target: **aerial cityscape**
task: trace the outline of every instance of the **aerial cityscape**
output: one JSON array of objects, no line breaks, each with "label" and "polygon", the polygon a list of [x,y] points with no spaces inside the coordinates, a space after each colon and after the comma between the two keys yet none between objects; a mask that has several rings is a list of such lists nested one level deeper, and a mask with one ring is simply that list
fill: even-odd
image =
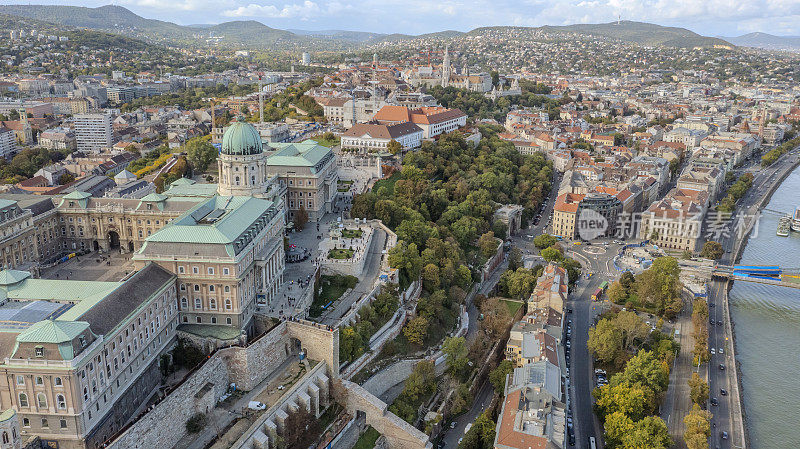
[{"label": "aerial cityscape", "polygon": [[310,1],[128,1],[122,6],[93,1],[0,5],[0,379],[0,449],[573,449],[790,449],[800,440],[800,256],[800,12],[796,5],[754,0],[734,7],[716,0],[669,4],[647,0],[522,2]]}]

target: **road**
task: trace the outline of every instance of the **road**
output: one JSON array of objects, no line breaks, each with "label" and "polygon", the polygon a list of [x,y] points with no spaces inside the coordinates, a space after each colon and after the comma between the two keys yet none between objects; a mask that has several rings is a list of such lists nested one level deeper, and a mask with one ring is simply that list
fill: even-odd
[{"label": "road", "polygon": [[[719,406],[709,406],[713,414],[712,424],[711,447],[728,448],[740,448],[746,445],[741,403],[736,376],[733,347],[732,324],[729,320],[727,291],[728,281],[714,279],[709,285],[708,299],[710,319],[714,321],[715,325],[709,325],[709,348],[715,348],[716,353],[709,364],[708,377],[711,397],[717,397]],[[738,203],[731,227],[732,230],[744,229],[743,220],[749,221],[757,215],[765,197],[780,178],[780,174],[792,167],[796,162],[800,148],[796,148],[768,168],[758,170],[754,175],[753,186]],[[732,231],[730,235],[721,236],[720,241],[725,252],[719,263],[723,265],[731,265],[736,262],[735,257],[743,237]],[[724,441],[721,437],[722,430],[728,432],[730,438]],[[722,397],[720,389],[725,389],[728,395]],[[719,364],[724,364],[725,370],[719,369]],[[723,348],[723,354],[719,353],[719,348]]]},{"label": "road", "polygon": [[[684,417],[692,408],[688,380],[696,369],[692,366],[693,352],[693,327],[691,319],[691,298],[687,293],[684,297],[684,305],[676,321],[675,329],[679,331],[677,341],[680,346],[680,350],[671,368],[669,386],[663,403],[661,407],[661,418],[666,422],[673,440],[677,449],[687,448],[682,438],[685,431]],[[705,377],[706,369],[703,367],[701,375]]]},{"label": "road", "polygon": [[490,382],[486,381],[480,389],[476,397],[470,410],[466,413],[458,417],[455,421],[455,426],[450,429],[448,423],[448,429],[440,447],[447,448],[454,448],[458,447],[458,442],[465,434],[466,425],[473,422],[490,404],[494,393],[493,388]]}]

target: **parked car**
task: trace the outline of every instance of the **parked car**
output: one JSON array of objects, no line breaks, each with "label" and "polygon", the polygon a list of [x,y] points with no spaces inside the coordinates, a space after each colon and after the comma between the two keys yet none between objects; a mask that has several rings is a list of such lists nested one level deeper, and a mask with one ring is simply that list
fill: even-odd
[{"label": "parked car", "polygon": [[249,408],[253,410],[265,410],[267,405],[263,403],[258,401],[249,401],[248,405],[248,409]]}]

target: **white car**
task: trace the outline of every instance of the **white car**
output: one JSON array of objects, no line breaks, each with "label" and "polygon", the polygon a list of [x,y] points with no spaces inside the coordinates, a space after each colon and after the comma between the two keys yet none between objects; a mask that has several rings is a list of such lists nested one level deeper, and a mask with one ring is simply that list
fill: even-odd
[{"label": "white car", "polygon": [[716,353],[714,348],[711,348],[710,351],[711,355],[715,355]]},{"label": "white car", "polygon": [[719,354],[724,354],[723,348],[719,348],[718,351]]},{"label": "white car", "polygon": [[248,406],[248,408],[255,410],[265,410],[266,408],[266,404],[256,401],[249,401]]}]

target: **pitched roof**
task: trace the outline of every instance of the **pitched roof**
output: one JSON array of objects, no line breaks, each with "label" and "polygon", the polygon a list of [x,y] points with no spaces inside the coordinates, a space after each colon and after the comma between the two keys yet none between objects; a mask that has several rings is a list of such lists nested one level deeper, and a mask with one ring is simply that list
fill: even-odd
[{"label": "pitched roof", "polygon": [[411,134],[422,131],[416,124],[409,122],[400,123],[388,125],[376,123],[364,123],[356,124],[343,134],[344,137],[360,137],[367,136],[371,138],[382,139],[394,139]]},{"label": "pitched roof", "polygon": [[17,336],[17,342],[46,343],[56,344],[70,342],[89,327],[89,323],[82,321],[66,321],[44,320],[34,324]]}]

